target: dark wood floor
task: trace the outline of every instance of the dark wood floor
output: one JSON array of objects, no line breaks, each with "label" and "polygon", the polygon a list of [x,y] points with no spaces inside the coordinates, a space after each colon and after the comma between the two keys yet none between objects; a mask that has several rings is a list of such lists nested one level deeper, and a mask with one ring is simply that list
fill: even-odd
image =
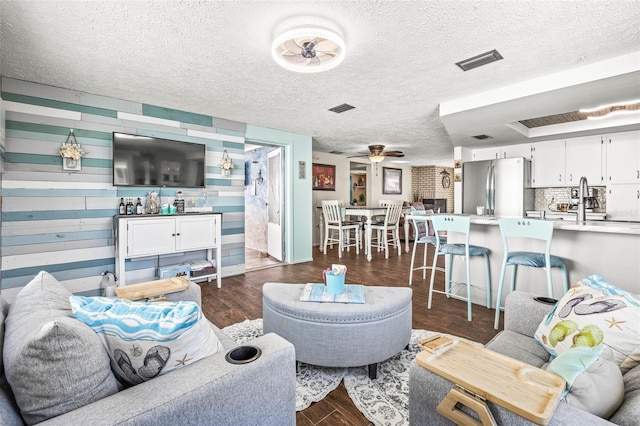
[{"label": "dark wood floor", "polygon": [[[374,253],[372,261],[368,263],[364,254],[356,255],[354,251],[344,253],[342,259],[337,258],[337,247],[325,255],[314,246],[313,256],[315,261],[293,265],[284,265],[222,279],[222,289],[218,289],[212,284],[202,284],[203,310],[207,318],[221,328],[248,319],[262,318],[262,285],[266,282],[281,282],[294,283],[321,282],[322,271],[334,263],[347,264],[348,270],[346,282],[384,286],[408,286],[408,282],[411,254],[403,251],[401,256],[392,255],[387,260],[382,253]],[[442,295],[434,294],[432,310],[427,310],[428,280],[423,281],[420,274],[414,274],[413,285],[413,328],[444,332],[460,336],[483,343],[487,342],[498,332],[492,328],[495,311],[480,305],[473,305],[473,322],[466,321],[466,302],[447,298]],[[343,383],[322,401],[313,404],[305,410],[297,413],[297,425],[367,425],[371,424],[351,402]],[[442,288],[443,274],[437,273],[436,288]],[[433,247],[429,247],[429,263],[432,259]],[[423,252],[419,249],[416,258],[421,259]]]}]

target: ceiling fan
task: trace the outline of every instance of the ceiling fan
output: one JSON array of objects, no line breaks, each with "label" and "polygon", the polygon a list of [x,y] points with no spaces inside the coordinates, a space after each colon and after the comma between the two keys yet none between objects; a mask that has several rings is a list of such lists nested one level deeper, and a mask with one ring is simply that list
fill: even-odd
[{"label": "ceiling fan", "polygon": [[356,157],[368,157],[371,162],[377,163],[383,161],[385,157],[395,157],[399,158],[404,157],[403,151],[384,151],[384,145],[368,145],[369,153],[352,156],[349,158]]},{"label": "ceiling fan", "polygon": [[336,56],[338,48],[338,46],[330,40],[320,37],[300,39],[291,38],[285,41],[283,45],[284,49],[281,55],[284,59],[296,63],[311,65],[319,65],[323,62]]}]

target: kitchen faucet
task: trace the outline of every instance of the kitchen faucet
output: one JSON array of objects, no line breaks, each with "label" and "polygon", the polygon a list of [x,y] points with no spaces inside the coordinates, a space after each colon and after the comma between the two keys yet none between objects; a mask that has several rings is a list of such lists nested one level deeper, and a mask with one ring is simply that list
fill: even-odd
[{"label": "kitchen faucet", "polygon": [[588,187],[587,178],[584,176],[582,176],[579,181],[578,194],[578,200],[576,220],[577,223],[583,223],[586,221],[586,217],[585,200],[588,195]]}]

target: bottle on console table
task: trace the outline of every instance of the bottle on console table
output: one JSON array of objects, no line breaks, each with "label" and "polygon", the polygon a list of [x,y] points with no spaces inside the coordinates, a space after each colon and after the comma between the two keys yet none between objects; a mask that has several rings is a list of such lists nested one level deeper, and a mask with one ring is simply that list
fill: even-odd
[{"label": "bottle on console table", "polygon": [[135,206],[134,208],[133,202],[131,198],[129,198],[127,199],[126,210],[126,215],[133,215],[135,211]]},{"label": "bottle on console table", "polygon": [[139,198],[138,196],[137,201],[135,208],[135,213],[136,215],[140,215],[143,214],[143,209],[140,197]]},{"label": "bottle on console table", "polygon": [[119,207],[119,214],[121,215],[125,215],[126,213],[126,207],[124,202],[124,198],[122,196],[121,199]]}]

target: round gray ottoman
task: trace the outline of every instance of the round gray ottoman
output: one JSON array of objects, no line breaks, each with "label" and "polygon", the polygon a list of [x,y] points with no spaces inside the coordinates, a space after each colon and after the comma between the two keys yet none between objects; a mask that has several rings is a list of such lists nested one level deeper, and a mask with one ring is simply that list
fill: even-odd
[{"label": "round gray ottoman", "polygon": [[263,288],[263,330],[265,334],[272,332],[280,335],[295,346],[296,360],[309,364],[330,367],[342,367],[369,366],[369,376],[375,379],[377,372],[377,364],[396,354],[408,345],[411,336],[412,320],[412,289],[402,287],[364,286],[365,304],[344,303],[310,302],[299,301],[305,284],[264,283]]}]

